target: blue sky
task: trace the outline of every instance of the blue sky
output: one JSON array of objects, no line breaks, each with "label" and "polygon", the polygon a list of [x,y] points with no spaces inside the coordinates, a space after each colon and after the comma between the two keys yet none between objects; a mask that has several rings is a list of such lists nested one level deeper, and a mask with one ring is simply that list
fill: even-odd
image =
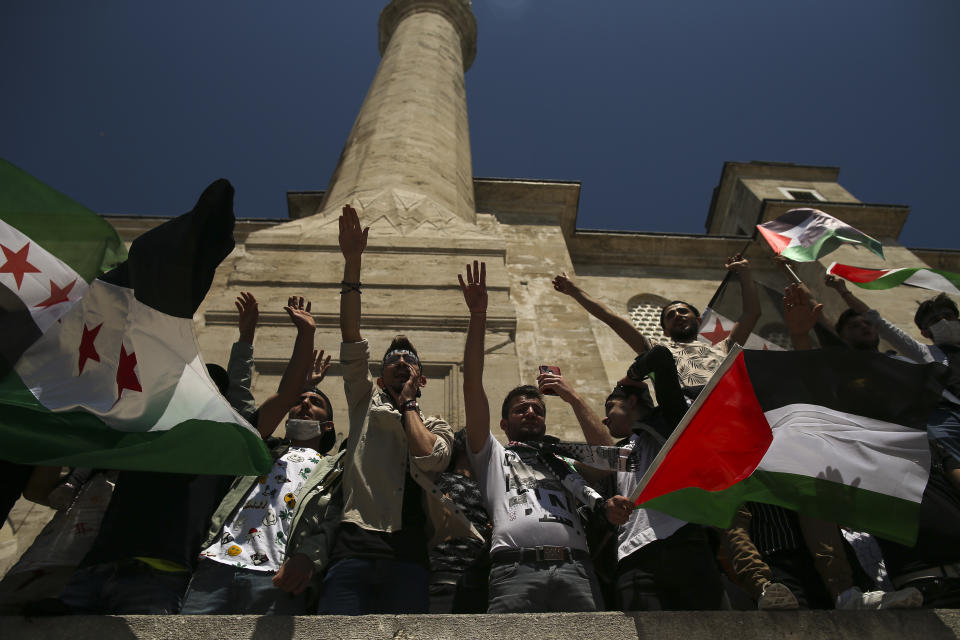
[{"label": "blue sky", "polygon": [[[955,183],[960,172],[960,4],[954,0],[897,1],[671,0],[478,0],[473,7],[479,23],[478,57],[467,79],[474,173],[479,177],[532,178],[581,181],[580,228],[702,233],[711,195],[725,160],[771,160],[841,167],[840,182],[864,202],[911,205],[912,213],[900,241],[909,246],[960,248],[960,218]],[[237,188],[236,211],[239,217],[286,217],[286,191],[324,189],[378,62],[376,20],[385,0],[321,1],[313,0],[143,3],[114,0],[87,2],[8,0],[0,5],[0,155],[101,213],[177,214],[190,208],[203,187],[218,176],[230,179]]]}]

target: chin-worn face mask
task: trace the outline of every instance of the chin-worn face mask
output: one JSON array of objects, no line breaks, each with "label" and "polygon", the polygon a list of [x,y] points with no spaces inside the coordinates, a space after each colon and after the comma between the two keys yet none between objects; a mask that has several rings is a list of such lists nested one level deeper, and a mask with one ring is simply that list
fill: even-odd
[{"label": "chin-worn face mask", "polygon": [[960,320],[952,319],[942,319],[929,326],[929,331],[935,344],[960,344]]},{"label": "chin-worn face mask", "polygon": [[308,440],[320,435],[320,422],[315,420],[289,419],[285,424],[287,438],[294,440]]}]

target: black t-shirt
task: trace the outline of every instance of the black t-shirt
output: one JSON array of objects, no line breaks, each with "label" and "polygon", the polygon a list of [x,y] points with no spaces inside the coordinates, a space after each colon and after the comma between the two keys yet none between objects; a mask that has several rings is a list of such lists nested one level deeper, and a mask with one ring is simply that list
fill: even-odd
[{"label": "black t-shirt", "polygon": [[337,538],[331,557],[332,561],[348,558],[385,558],[417,563],[427,568],[428,562],[426,527],[426,517],[422,504],[423,490],[407,472],[406,476],[403,497],[401,530],[393,532],[370,531],[352,523],[342,523]]},{"label": "black t-shirt", "polygon": [[91,549],[80,566],[86,566],[136,557],[147,557],[163,559],[192,569],[194,565],[213,513],[229,489],[233,476],[224,476],[132,471],[122,471],[118,477],[113,495],[101,525],[101,529]]}]

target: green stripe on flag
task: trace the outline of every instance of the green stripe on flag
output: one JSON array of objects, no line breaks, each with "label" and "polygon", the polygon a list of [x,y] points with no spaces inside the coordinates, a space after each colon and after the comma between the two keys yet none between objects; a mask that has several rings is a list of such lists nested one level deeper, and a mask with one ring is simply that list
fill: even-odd
[{"label": "green stripe on flag", "polygon": [[[93,414],[83,411],[52,412],[41,405],[13,371],[8,371],[0,380],[0,394],[5,400],[0,422],[4,435],[4,459],[26,464],[227,475],[261,475],[268,472],[274,463],[269,452],[257,434],[240,425],[202,420],[188,420],[168,430],[135,433],[119,431],[110,427]],[[37,458],[35,451],[44,451],[42,459]]]},{"label": "green stripe on flag", "polygon": [[822,478],[758,470],[747,479],[723,491],[711,492],[696,488],[682,489],[644,503],[642,507],[655,509],[686,521],[724,528],[729,527],[739,506],[745,502],[752,501],[777,505],[910,546],[916,541],[920,504],[912,501],[854,487]]},{"label": "green stripe on flag", "polygon": [[94,212],[3,159],[0,160],[0,218],[20,231],[65,262],[88,282],[126,259],[127,253],[124,243],[111,225]]}]

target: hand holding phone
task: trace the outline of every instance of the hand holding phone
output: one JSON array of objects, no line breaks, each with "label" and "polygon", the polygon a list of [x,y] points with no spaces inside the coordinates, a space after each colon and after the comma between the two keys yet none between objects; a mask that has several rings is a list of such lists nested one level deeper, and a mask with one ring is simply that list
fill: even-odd
[{"label": "hand holding phone", "polygon": [[[552,374],[556,376],[561,376],[561,372],[558,366],[544,365],[539,365],[538,385],[543,374]],[[555,391],[543,389],[541,384],[540,391],[545,395],[558,395]]]}]

